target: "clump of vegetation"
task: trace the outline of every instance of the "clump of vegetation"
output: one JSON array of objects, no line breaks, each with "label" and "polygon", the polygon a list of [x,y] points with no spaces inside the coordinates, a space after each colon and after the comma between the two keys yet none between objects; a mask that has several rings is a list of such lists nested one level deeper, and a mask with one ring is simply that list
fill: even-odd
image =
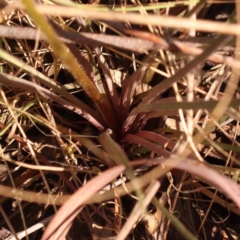
[{"label": "clump of vegetation", "polygon": [[1,4],[0,32],[1,42],[0,104],[1,108],[0,123],[1,144],[0,185],[1,239],[118,239],[169,239],[238,239],[240,234],[238,224],[240,211],[239,164],[239,94],[240,56],[236,50],[239,46],[240,3],[196,1],[156,2],[150,1],[124,2],[90,1],[86,2],[53,0],[41,1],[22,0],[22,2],[6,1]]}]

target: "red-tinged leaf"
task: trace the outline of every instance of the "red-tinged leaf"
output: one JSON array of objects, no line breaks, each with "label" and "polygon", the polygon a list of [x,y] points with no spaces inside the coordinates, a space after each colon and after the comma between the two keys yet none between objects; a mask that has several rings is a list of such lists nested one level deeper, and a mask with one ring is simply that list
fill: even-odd
[{"label": "red-tinged leaf", "polygon": [[[174,149],[176,143],[165,137],[159,134],[153,132],[147,131],[142,131],[138,133],[137,132],[136,136],[139,136],[151,141],[155,142],[159,145],[163,147],[167,147],[168,149],[173,150],[173,147]],[[190,153],[188,157],[193,159],[196,160],[196,155],[195,157],[194,153]]]},{"label": "red-tinged leaf", "polygon": [[145,113],[143,114],[138,114],[136,117],[134,122],[131,127],[131,132],[135,132],[134,133],[142,130],[143,128],[144,130],[145,123],[146,125],[145,118],[146,114]]},{"label": "red-tinged leaf", "polygon": [[104,121],[100,115],[95,111],[85,104],[79,100],[76,102],[79,104],[72,103],[66,100],[62,97],[57,95],[49,90],[38,85],[32,82],[27,81],[17,77],[8,75],[6,74],[0,74],[0,83],[7,86],[12,86],[16,87],[23,88],[31,92],[38,94],[43,97],[51,99],[56,102],[69,109],[80,115],[86,119],[90,122],[100,130],[104,130]]},{"label": "red-tinged leaf", "polygon": [[144,138],[151,141],[155,142],[159,145],[163,147],[166,146],[172,150],[174,148],[175,144],[175,143],[171,141],[167,138],[159,134],[153,132],[147,131],[142,131],[140,132],[139,132],[135,135],[143,138]]},{"label": "red-tinged leaf", "polygon": [[82,211],[86,202],[91,196],[102,188],[117,177],[121,173],[125,170],[125,166],[121,165],[112,168],[95,177],[89,181],[83,186],[76,191],[62,206],[55,215],[47,227],[41,239],[42,240],[56,240],[64,238],[71,226],[72,222],[77,215]]},{"label": "red-tinged leaf", "polygon": [[[133,116],[140,113],[157,112],[162,116],[169,115],[174,115],[178,114],[178,110],[181,109],[191,109],[195,110],[204,109],[210,110],[214,109],[218,102],[219,101],[213,100],[207,101],[201,100],[190,102],[177,102],[175,99],[175,102],[166,102],[165,100],[161,100],[153,103],[143,104],[141,104],[135,108],[131,111],[130,116]],[[233,99],[230,104],[230,106],[234,107],[238,107],[240,104],[240,100],[238,99]]]},{"label": "red-tinged leaf", "polygon": [[240,208],[240,187],[236,182],[229,178],[219,173],[210,166],[209,164],[201,162],[196,160],[178,157],[170,158],[166,159],[162,158],[159,157],[159,158],[139,160],[132,162],[131,163],[132,166],[144,164],[163,164],[168,168],[173,168],[181,170],[186,171],[200,178],[204,181],[210,184],[211,184],[228,197],[235,203],[238,208]]},{"label": "red-tinged leaf", "polygon": [[127,134],[123,139],[122,141],[134,143],[142,146],[145,147],[151,151],[152,151],[161,155],[161,156],[168,157],[170,156],[170,153],[157,144],[145,139],[145,138],[130,134]]},{"label": "red-tinged leaf", "polygon": [[123,124],[121,133],[122,135],[122,137],[126,135],[126,134],[132,126],[136,118],[136,114],[135,116],[129,116],[125,121]]},{"label": "red-tinged leaf", "polygon": [[115,87],[114,82],[112,79],[112,77],[108,67],[107,64],[106,60],[105,60],[103,55],[101,53],[98,48],[95,48],[95,52],[97,53],[98,62],[100,66],[104,76],[106,84],[104,84],[106,94],[109,100],[112,107],[114,113],[116,117],[116,119],[119,123],[120,125],[121,118],[120,114],[121,115],[119,99],[118,94]]},{"label": "red-tinged leaf", "polygon": [[[157,118],[162,116],[162,113],[156,112],[148,112],[150,113],[145,114],[147,113],[142,114],[138,114],[137,116],[142,115],[144,116],[142,122],[141,120],[141,124],[139,130],[143,130],[145,125],[146,125],[147,121],[152,118]],[[170,112],[169,110],[166,115],[163,116],[173,116]]]},{"label": "red-tinged leaf", "polygon": [[[127,132],[129,132],[130,128],[131,130],[132,128],[135,133],[136,129],[141,129],[141,126],[136,127],[136,125],[140,123],[144,117],[144,121],[142,124],[147,121],[147,118],[149,118],[148,113],[146,119],[146,113],[141,114],[141,111],[138,112],[138,115],[133,115],[133,114],[128,116],[123,125],[122,130],[122,136],[125,136]],[[175,115],[170,113],[172,112],[169,111],[166,111],[163,115],[163,110],[160,114],[159,110],[158,112],[150,112],[149,114],[154,116],[155,117],[156,117],[164,115]],[[164,99],[160,100],[162,102],[176,102],[176,99],[174,98],[166,98],[168,99]],[[140,105],[137,108],[139,111],[141,108],[141,105]],[[175,114],[175,111],[174,112]]]},{"label": "red-tinged leaf", "polygon": [[137,71],[133,73],[130,77],[126,79],[123,87],[120,101],[120,105],[122,109],[122,120],[124,121],[128,115],[129,111],[129,109],[133,96],[133,95],[138,84],[141,82],[145,75],[148,67],[149,66],[143,65],[139,67]]}]

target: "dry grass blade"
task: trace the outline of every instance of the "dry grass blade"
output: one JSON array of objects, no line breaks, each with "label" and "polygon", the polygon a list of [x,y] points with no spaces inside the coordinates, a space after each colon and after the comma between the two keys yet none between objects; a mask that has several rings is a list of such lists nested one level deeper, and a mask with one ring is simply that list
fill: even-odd
[{"label": "dry grass blade", "polygon": [[[211,191],[212,190],[204,189],[202,185],[198,183],[193,183],[193,185],[195,188],[196,189],[201,189],[201,192],[205,195],[209,197],[210,199],[214,199],[214,202],[219,204],[224,207],[226,207],[226,203],[225,200],[220,197],[215,195],[216,194]],[[231,204],[227,204],[228,209],[236,214],[240,215],[240,209],[235,206],[236,205]]]},{"label": "dry grass blade", "polygon": [[[240,61],[231,57],[229,57],[216,53],[212,53],[211,55],[207,57],[208,60],[216,63],[220,63],[228,65],[229,67],[233,67],[237,68],[240,67]],[[176,40],[173,40],[174,45],[178,47],[178,49],[182,51],[183,53],[188,54],[194,56],[200,55],[203,51],[203,50],[190,45],[190,46],[186,44],[180,42]],[[231,39],[231,37],[228,38]]]},{"label": "dry grass blade", "polygon": [[[232,24],[226,23],[224,24],[212,21],[202,20],[191,21],[187,18],[174,17],[166,16],[161,16],[149,15],[145,16],[138,14],[129,13],[101,12],[94,10],[85,10],[73,8],[67,7],[69,8],[58,6],[42,6],[38,5],[37,8],[38,12],[42,14],[49,15],[55,14],[60,16],[67,17],[80,16],[85,17],[89,17],[95,19],[107,21],[112,21],[113,19],[117,22],[123,22],[127,21],[134,24],[147,25],[157,26],[161,25],[163,27],[175,28],[180,29],[178,28],[189,29],[187,30],[193,29],[197,31],[211,32],[215,32],[224,34],[235,35],[240,35],[240,24]],[[25,10],[25,7],[21,6],[16,6],[18,9]]]},{"label": "dry grass blade", "polygon": [[[202,37],[198,38],[185,38],[181,39],[175,38],[163,38],[162,36],[158,36],[151,33],[141,31],[133,30],[123,29],[124,32],[129,33],[134,36],[150,41],[156,44],[155,49],[160,48],[158,49],[163,49],[171,51],[175,53],[179,51],[187,55],[197,56],[203,53],[203,49],[197,47],[198,44],[203,47],[207,46],[211,44],[212,45],[211,49],[218,47],[219,49],[227,44],[233,40],[233,36],[225,36],[219,37],[224,39],[220,44],[217,38],[206,38]],[[221,54],[217,53],[212,53],[205,58],[216,63],[222,63],[227,65],[231,67],[240,67],[240,61],[231,57],[225,56]],[[206,51],[209,52],[211,51]]]},{"label": "dry grass blade", "polygon": [[[55,30],[59,36],[60,40],[65,43],[72,44],[88,44],[88,46],[112,47],[115,47],[138,53],[143,53],[152,49],[156,47],[154,43],[150,41],[138,39],[131,37],[116,36],[107,34],[100,34],[77,32],[70,31],[66,31],[59,29]],[[36,38],[39,40],[47,40],[43,33],[39,32],[39,30],[33,28],[25,27],[20,27],[8,26],[0,25],[1,38],[2,37],[18,39],[24,39],[35,40]],[[141,48],[137,47],[141,44]]]},{"label": "dry grass blade", "polygon": [[[166,167],[171,168],[181,169],[182,170],[187,171],[199,177],[209,183],[210,183],[215,186],[218,190],[222,192],[227,196],[235,203],[238,208],[240,208],[240,189],[238,184],[231,179],[227,177],[222,175],[216,171],[206,164],[194,160],[179,158],[175,157],[177,158],[172,158],[166,159],[158,158],[152,159],[154,160],[149,159],[144,163],[148,163],[153,162],[151,163],[157,162],[165,165]],[[140,164],[140,162],[145,162],[143,161],[136,161],[135,164]]]},{"label": "dry grass blade", "polygon": [[17,238],[11,236],[4,240],[16,240],[25,238],[32,233],[38,230],[39,229],[44,228],[52,218],[52,216],[49,217],[38,223],[33,226],[32,226],[25,230],[16,234]]},{"label": "dry grass blade", "polygon": [[[156,101],[152,103],[144,104],[140,105],[131,111],[130,116],[133,116],[140,113],[155,112],[159,112],[159,116],[169,115],[173,115],[177,114],[180,108],[185,109],[190,109],[197,110],[202,109],[213,110],[217,105],[219,101],[213,100],[205,101],[201,100],[190,102],[185,101],[181,102],[177,102],[176,100],[172,101],[174,99],[165,99],[157,101]],[[240,100],[238,99],[232,99],[229,104],[229,107],[237,108],[240,104]],[[223,114],[222,112],[221,117]]]},{"label": "dry grass blade", "polygon": [[147,96],[141,103],[141,104],[148,103],[155,99],[158,96],[169,88],[174,83],[178,81],[193,69],[206,60],[209,55],[225,42],[228,37],[226,36],[219,36],[215,41],[206,48],[204,50],[201,54],[187,64],[182,68],[174,75],[156,86],[152,89],[150,91]]},{"label": "dry grass blade", "polygon": [[152,202],[156,207],[159,211],[161,211],[163,215],[164,215],[169,219],[176,229],[178,229],[179,233],[185,238],[183,239],[190,240],[197,240],[197,238],[183,225],[184,224],[180,222],[176,216],[175,216],[170,212],[163,206],[162,205],[155,197]]},{"label": "dry grass blade", "polygon": [[72,222],[76,216],[80,213],[87,201],[91,196],[110,182],[118,176],[126,168],[123,166],[118,166],[110,169],[106,171],[100,175],[92,179],[74,193],[62,207],[58,211],[49,224],[46,229],[42,237],[42,240],[55,240],[65,237],[70,227]]},{"label": "dry grass blade", "polygon": [[29,191],[24,191],[17,189],[13,189],[12,187],[8,187],[3,185],[0,185],[1,196],[8,197],[6,198],[20,199],[24,201],[34,202],[39,204],[43,204],[62,205],[69,197],[69,195],[67,195],[59,197],[57,195],[41,194],[35,192]]},{"label": "dry grass blade", "polygon": [[[105,34],[81,33],[77,33],[70,31],[64,31],[60,29],[56,29],[57,32],[61,41],[65,43],[71,44],[75,43],[82,44],[86,44],[94,46],[115,47],[138,53],[144,53],[147,51],[154,49],[164,49],[173,51],[179,50],[184,53],[194,56],[200,55],[203,50],[198,48],[194,47],[200,40],[200,44],[204,43],[205,39],[197,38],[194,42],[194,39],[182,39],[181,42],[177,39],[173,38],[165,39],[159,36],[154,35],[143,31],[139,31],[136,37],[140,37],[142,39],[135,38],[110,35]],[[45,40],[44,34],[39,32],[37,29],[25,27],[4,26],[0,26],[1,36],[4,37],[18,39],[30,39],[34,40],[37,38],[40,40]],[[208,60],[218,63],[224,63],[232,67],[239,67],[240,64],[239,61],[235,60],[231,57],[223,56],[217,53],[212,53],[208,58]],[[214,41],[214,39],[210,39],[210,43]],[[132,34],[135,32],[131,31],[130,33]],[[138,47],[140,44],[141,48]],[[122,30],[125,32],[127,30]]]},{"label": "dry grass blade", "polygon": [[116,238],[116,240],[125,240],[131,230],[134,226],[142,214],[144,213],[145,209],[149,204],[156,193],[160,186],[160,182],[155,180],[153,180],[148,187],[142,197],[143,198],[142,201],[138,201],[138,202],[133,209],[127,221],[121,230]]}]

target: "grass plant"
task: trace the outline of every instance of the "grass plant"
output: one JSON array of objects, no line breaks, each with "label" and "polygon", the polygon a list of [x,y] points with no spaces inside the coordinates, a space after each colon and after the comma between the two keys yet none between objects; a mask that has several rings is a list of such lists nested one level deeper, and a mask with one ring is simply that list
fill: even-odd
[{"label": "grass plant", "polygon": [[0,151],[1,155],[0,172],[0,201],[1,223],[0,238],[5,239],[118,239],[153,239],[158,240],[169,239],[239,239],[240,233],[238,225],[240,210],[239,165],[239,104],[239,73],[240,61],[238,51],[239,46],[240,12],[239,2],[192,1],[163,2],[143,1],[125,2],[89,1],[85,4],[78,1],[45,0],[39,1],[23,0],[4,2],[1,12],[0,25],[1,48],[0,53],[1,64],[0,73]]}]

